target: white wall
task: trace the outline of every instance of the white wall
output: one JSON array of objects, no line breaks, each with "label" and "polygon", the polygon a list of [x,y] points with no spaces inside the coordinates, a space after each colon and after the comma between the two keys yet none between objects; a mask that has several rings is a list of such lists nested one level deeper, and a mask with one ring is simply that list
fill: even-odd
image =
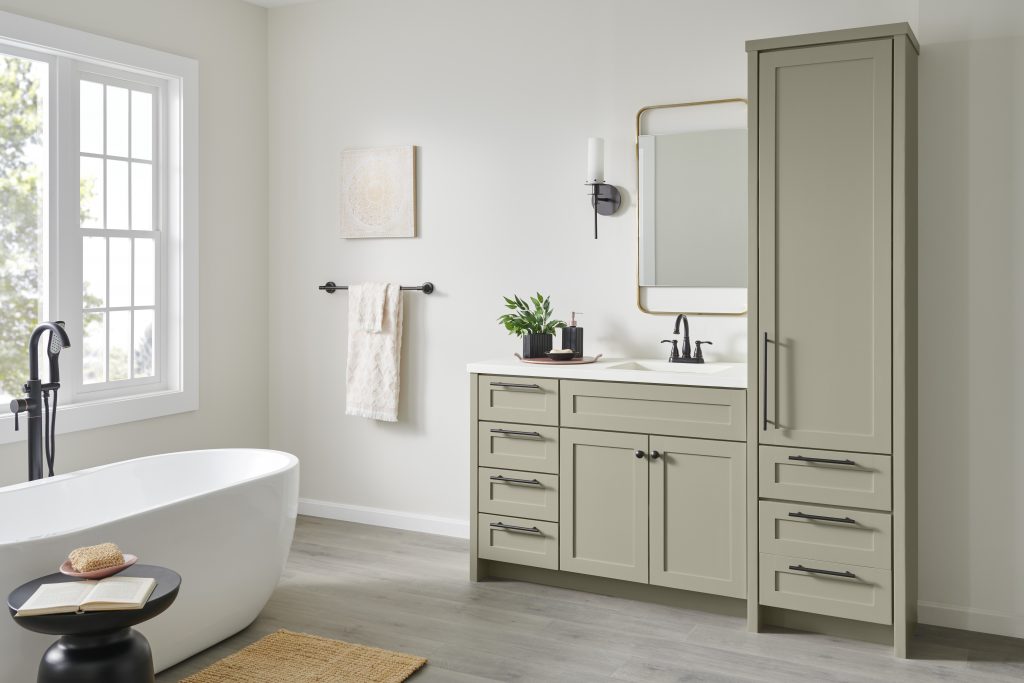
[{"label": "white wall", "polygon": [[922,0],[920,10],[920,194],[919,301],[920,355],[920,616],[923,621],[1024,637],[1024,358],[1024,121],[1024,2],[1004,0],[964,3],[957,0]]},{"label": "white wall", "polygon": [[[711,3],[698,0],[519,0],[513,4],[470,0],[326,0],[269,11],[271,288],[270,443],[303,459],[303,498],[466,521],[468,517],[468,360],[510,356],[520,345],[495,324],[504,294],[548,292],[562,316],[579,309],[588,352],[653,357],[668,355],[660,341],[671,331],[671,318],[641,314],[635,305],[634,115],[639,108],[650,104],[746,96],[746,39],[915,19],[917,2],[788,0]],[[407,293],[400,423],[390,426],[344,416],[347,295],[319,293],[315,285],[329,279],[343,284],[374,279],[416,283],[431,279],[439,289],[433,296]],[[347,147],[410,144],[419,146],[419,235],[418,239],[345,241],[339,237],[339,152]],[[587,136],[606,139],[606,178],[623,189],[627,205],[617,216],[600,220],[601,240],[592,240],[592,214],[584,186]],[[695,338],[714,341],[707,355],[713,360],[745,358],[744,318],[699,318],[690,323]]]},{"label": "white wall", "polygon": [[[193,58],[200,62],[199,125],[200,129],[199,292],[200,409],[196,412],[77,433],[61,433],[58,420],[58,471],[67,471],[146,454],[196,448],[231,446],[265,446],[268,438],[267,411],[267,151],[266,10],[235,0],[92,0],[83,3],[60,0],[0,0],[0,9]],[[0,447],[0,485],[23,481],[26,473],[26,445],[21,441]]]}]

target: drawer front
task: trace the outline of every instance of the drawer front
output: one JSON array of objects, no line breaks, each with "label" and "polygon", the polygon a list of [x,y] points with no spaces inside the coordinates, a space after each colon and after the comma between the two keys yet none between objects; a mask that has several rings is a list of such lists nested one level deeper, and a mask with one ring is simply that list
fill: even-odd
[{"label": "drawer front", "polygon": [[759,550],[768,553],[887,569],[891,568],[891,516],[887,513],[859,511],[799,503],[760,501],[759,506]]},{"label": "drawer front", "polygon": [[558,428],[513,423],[478,422],[478,457],[480,466],[557,474],[559,465]]},{"label": "drawer front", "polygon": [[529,424],[558,426],[558,398],[559,384],[557,379],[487,375],[480,375],[478,379],[479,385],[479,396],[478,415],[479,419],[507,422],[520,422]]},{"label": "drawer front", "polygon": [[892,458],[886,455],[807,450],[783,447],[761,446],[759,450],[759,492],[762,497],[891,511],[891,486]]},{"label": "drawer front", "polygon": [[480,513],[478,517],[478,558],[558,570],[558,524],[553,522],[507,517]]},{"label": "drawer front", "polygon": [[479,467],[478,472],[478,511],[498,515],[507,515],[558,522],[558,475],[520,472],[507,470]]},{"label": "drawer front", "polygon": [[[764,605],[883,624],[892,624],[892,576],[889,570],[856,566],[761,553],[759,567],[760,604]],[[833,574],[820,573],[821,571],[837,573]]]},{"label": "drawer front", "polygon": [[745,392],[741,390],[603,382],[572,381],[562,380],[561,385],[561,406],[562,426],[590,429],[621,431],[663,435],[741,441],[745,439]]}]

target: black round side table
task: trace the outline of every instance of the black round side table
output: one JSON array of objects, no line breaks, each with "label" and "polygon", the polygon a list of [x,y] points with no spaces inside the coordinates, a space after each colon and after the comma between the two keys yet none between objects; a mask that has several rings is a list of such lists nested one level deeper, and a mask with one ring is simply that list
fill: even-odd
[{"label": "black round side table", "polygon": [[37,683],[153,683],[155,679],[151,649],[145,637],[131,628],[160,614],[174,602],[180,586],[180,576],[172,570],[154,565],[133,565],[116,576],[155,578],[158,584],[142,609],[31,616],[14,618],[16,612],[41,584],[82,580],[57,573],[35,579],[15,589],[8,597],[8,607],[15,622],[23,628],[39,633],[62,636],[45,652],[39,667]]}]

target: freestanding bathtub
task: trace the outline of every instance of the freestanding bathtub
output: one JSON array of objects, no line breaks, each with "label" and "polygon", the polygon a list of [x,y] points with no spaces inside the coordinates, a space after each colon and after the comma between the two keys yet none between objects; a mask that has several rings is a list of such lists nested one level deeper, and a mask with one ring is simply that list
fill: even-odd
[{"label": "freestanding bathtub", "polygon": [[[138,556],[140,563],[167,566],[183,577],[179,597],[168,611],[137,628],[149,639],[158,672],[238,632],[253,621],[265,605],[282,574],[292,539],[297,511],[299,460],[285,452],[253,449],[221,449],[164,454],[130,460],[0,489],[0,592],[4,596],[23,582],[55,571],[72,548],[109,541]],[[41,655],[55,638],[29,632],[17,626],[8,615],[0,615],[0,682],[34,681]]]}]

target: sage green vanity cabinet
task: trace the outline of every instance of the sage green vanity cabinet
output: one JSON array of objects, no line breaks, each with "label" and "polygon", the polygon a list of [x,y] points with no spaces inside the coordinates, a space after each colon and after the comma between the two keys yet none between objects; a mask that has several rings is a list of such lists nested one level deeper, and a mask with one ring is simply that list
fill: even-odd
[{"label": "sage green vanity cabinet", "polygon": [[748,624],[753,631],[766,622],[893,642],[895,654],[905,656],[916,618],[916,200],[916,79],[918,44],[906,23],[748,42],[751,213],[749,299],[748,483]]},{"label": "sage green vanity cabinet", "polygon": [[473,479],[472,570],[476,579],[488,573],[487,561],[556,570],[583,588],[586,576],[737,598],[746,594],[746,524],[745,391],[741,389],[477,374],[473,378]]},{"label": "sage green vanity cabinet", "polygon": [[560,568],[569,571],[630,581],[646,582],[648,578],[648,503],[648,435],[562,428],[560,435],[560,477],[563,482],[560,500]]}]

